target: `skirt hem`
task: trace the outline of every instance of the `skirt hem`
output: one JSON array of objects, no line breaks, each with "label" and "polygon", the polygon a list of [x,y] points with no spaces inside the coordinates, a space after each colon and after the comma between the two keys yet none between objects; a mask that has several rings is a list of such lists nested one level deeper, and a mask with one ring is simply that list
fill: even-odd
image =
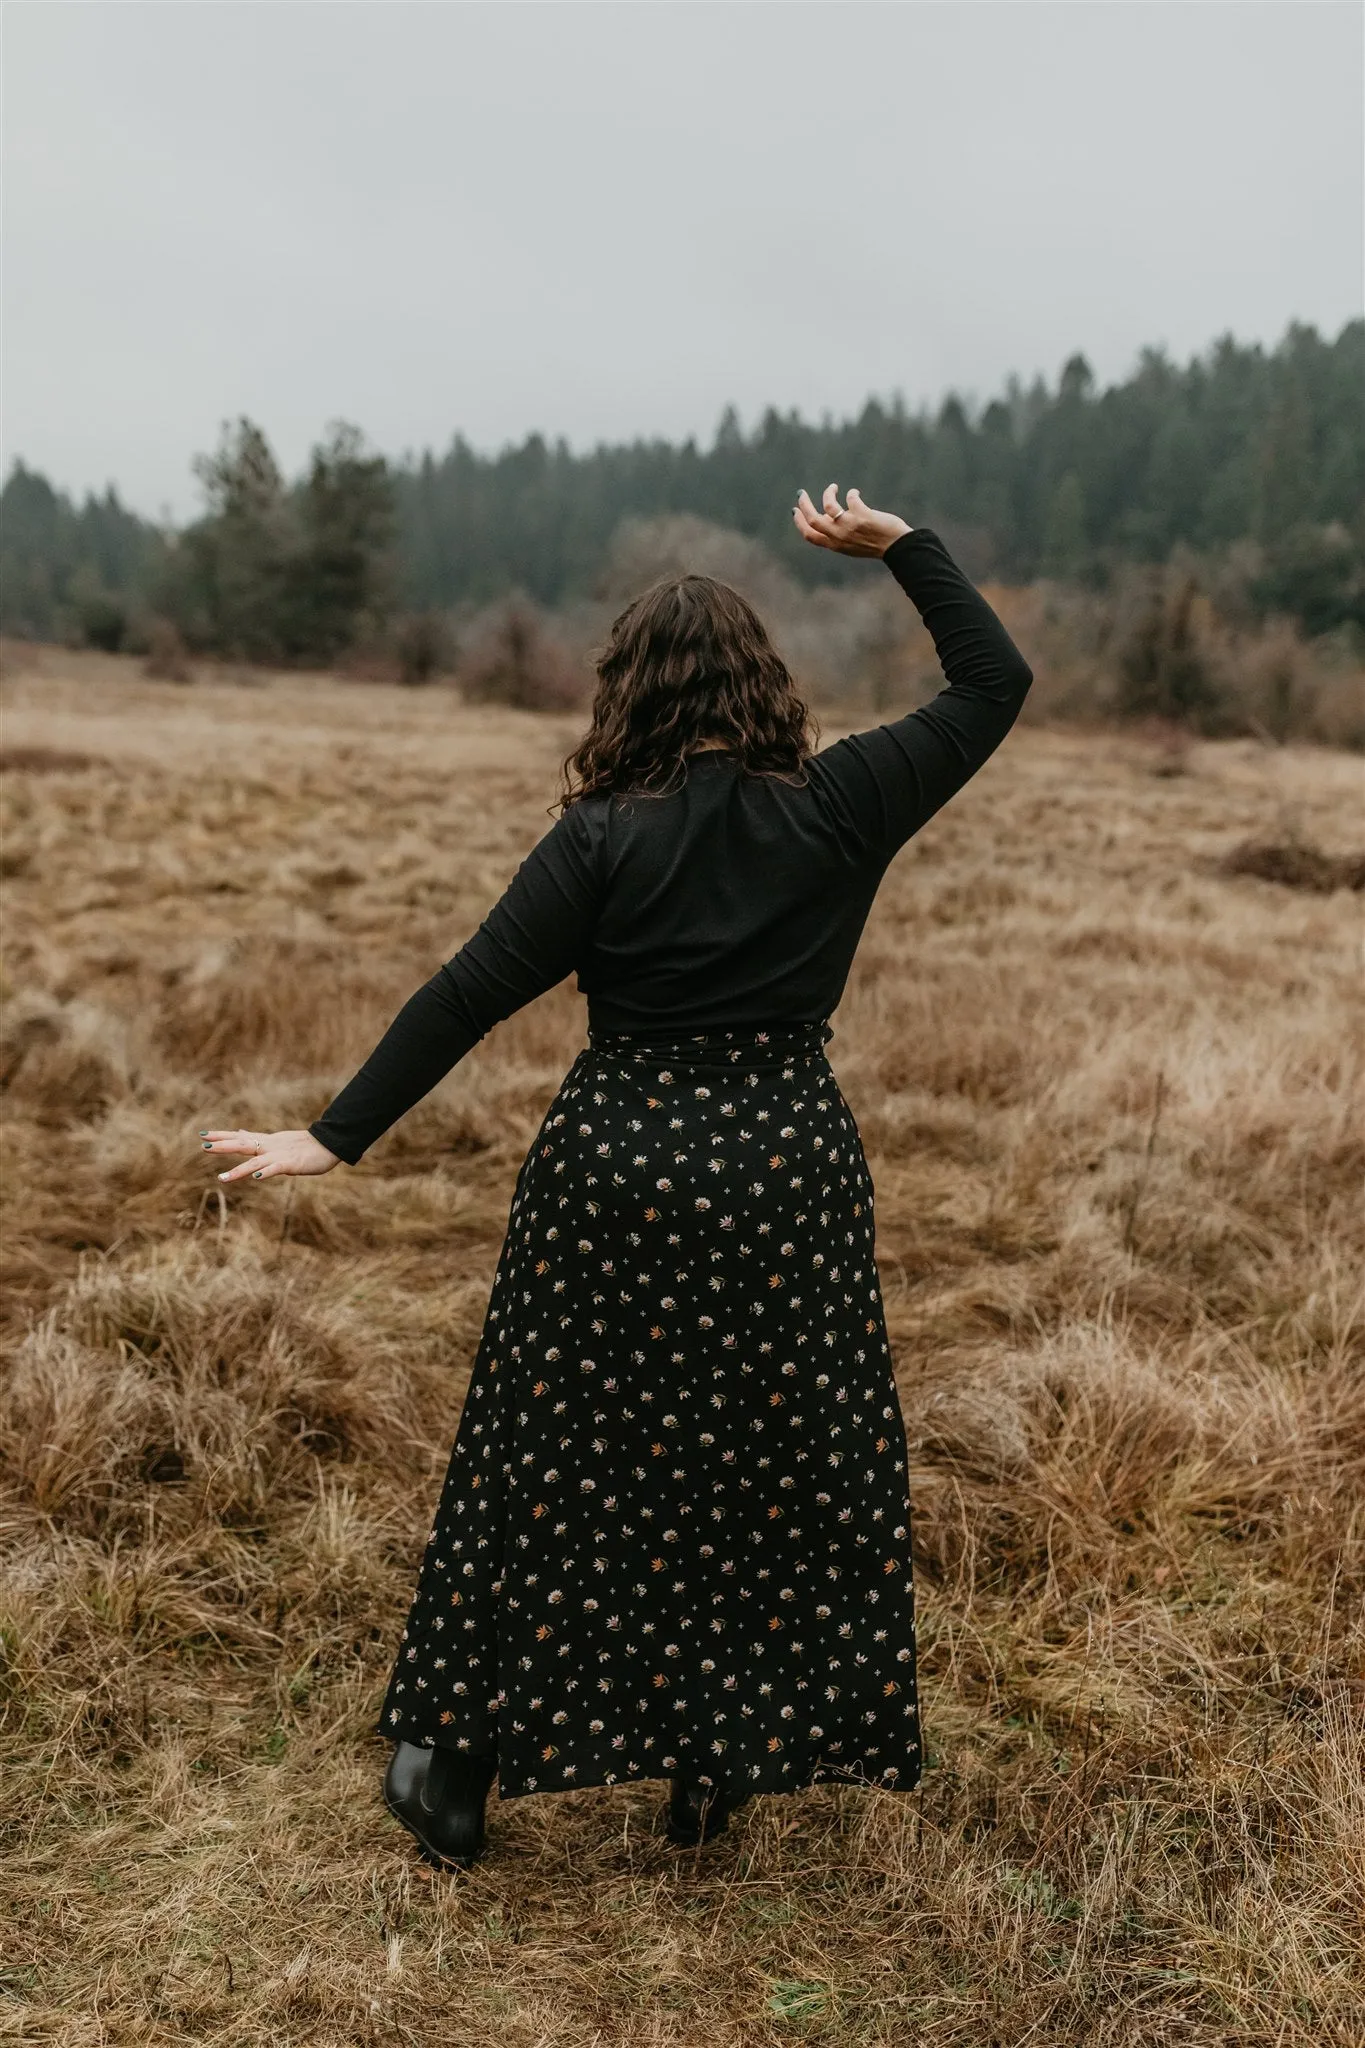
[{"label": "skirt hem", "polygon": [[[796,1781],[778,1777],[749,1778],[730,1788],[733,1794],[746,1798],[800,1792],[821,1785],[857,1784],[861,1789],[907,1794],[918,1789],[924,1774],[923,1765],[917,1761],[889,1778],[857,1767],[831,1763]],[[505,1789],[501,1777],[494,1782],[499,1802],[592,1789],[609,1790],[668,1782],[673,1773],[664,1768],[648,1773],[607,1775],[590,1766],[586,1775],[570,1784],[548,1785],[520,1783]],[[373,1731],[387,1742],[404,1741],[427,1747],[439,1747],[443,1745],[415,1730],[386,1728],[378,1722]],[[459,1744],[452,1743],[447,1746],[458,1750]]]}]

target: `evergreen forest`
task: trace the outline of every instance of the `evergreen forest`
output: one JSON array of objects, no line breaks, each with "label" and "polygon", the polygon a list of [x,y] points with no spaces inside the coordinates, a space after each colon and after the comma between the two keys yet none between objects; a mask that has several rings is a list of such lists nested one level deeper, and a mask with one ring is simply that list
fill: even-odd
[{"label": "evergreen forest", "polygon": [[1182,367],[1149,348],[1126,380],[1101,389],[1082,355],[1067,362],[1054,386],[1016,381],[981,407],[951,396],[933,412],[870,399],[856,419],[815,424],[771,409],[747,431],[729,410],[709,446],[645,440],[578,453],[539,434],[489,455],[457,436],[446,452],[394,462],[369,449],[355,426],[334,425],[299,479],[285,479],[261,429],[246,419],[225,425],[218,450],[195,459],[203,514],[180,530],[166,531],[125,508],[114,487],[79,504],[17,460],[0,493],[0,632],[115,649],[142,645],[159,626],[196,652],[312,666],[335,662],[350,647],[399,635],[413,622],[519,594],[545,608],[599,595],[613,537],[624,521],[683,514],[763,544],[792,579],[805,586],[847,580],[851,565],[800,544],[789,524],[795,488],[857,483],[867,500],[939,529],[972,575],[1018,585],[1045,579],[1102,591],[1131,564],[1238,564],[1242,594],[1260,613],[1290,616],[1305,635],[1365,631],[1365,319],[1329,338],[1296,323],[1272,350],[1226,338]]}]

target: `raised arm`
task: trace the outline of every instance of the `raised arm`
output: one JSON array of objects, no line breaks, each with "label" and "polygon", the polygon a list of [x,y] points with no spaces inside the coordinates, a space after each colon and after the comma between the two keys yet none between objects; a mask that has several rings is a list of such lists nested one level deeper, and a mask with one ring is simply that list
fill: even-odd
[{"label": "raised arm", "polygon": [[796,519],[807,540],[846,553],[879,556],[918,609],[932,637],[948,685],[930,703],[900,718],[838,742],[818,757],[821,771],[876,854],[887,860],[984,764],[1013,726],[1034,676],[990,605],[958,567],[936,532],[863,507],[857,491],[848,492],[848,508],[840,508],[832,486],[819,513],[803,492]]},{"label": "raised arm", "polygon": [[323,1172],[340,1160],[354,1164],[377,1138],[428,1093],[492,1026],[561,981],[577,965],[598,909],[597,871],[591,827],[581,805],[573,805],[531,850],[502,896],[470,940],[409,999],[357,1073],[306,1132],[206,1132],[206,1149],[250,1155],[221,1179]]}]

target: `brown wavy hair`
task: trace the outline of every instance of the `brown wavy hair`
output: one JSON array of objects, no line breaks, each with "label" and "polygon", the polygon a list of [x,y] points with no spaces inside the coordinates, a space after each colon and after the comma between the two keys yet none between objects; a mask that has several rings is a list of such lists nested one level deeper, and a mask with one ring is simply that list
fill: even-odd
[{"label": "brown wavy hair", "polygon": [[562,810],[586,795],[605,790],[662,796],[681,785],[686,754],[704,740],[718,741],[738,756],[742,771],[799,778],[815,742],[810,714],[756,612],[735,589],[706,575],[685,575],[660,582],[634,600],[614,621],[598,664],[589,731],[563,764]]}]

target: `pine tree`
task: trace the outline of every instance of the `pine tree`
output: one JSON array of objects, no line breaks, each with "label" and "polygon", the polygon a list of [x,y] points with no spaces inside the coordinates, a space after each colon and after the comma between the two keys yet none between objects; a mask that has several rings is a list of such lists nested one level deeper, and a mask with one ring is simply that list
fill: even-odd
[{"label": "pine tree", "polygon": [[1077,472],[1071,468],[1060,480],[1053,492],[1049,505],[1043,544],[1043,566],[1048,575],[1059,578],[1072,576],[1079,572],[1084,558],[1086,543],[1084,492]]}]

